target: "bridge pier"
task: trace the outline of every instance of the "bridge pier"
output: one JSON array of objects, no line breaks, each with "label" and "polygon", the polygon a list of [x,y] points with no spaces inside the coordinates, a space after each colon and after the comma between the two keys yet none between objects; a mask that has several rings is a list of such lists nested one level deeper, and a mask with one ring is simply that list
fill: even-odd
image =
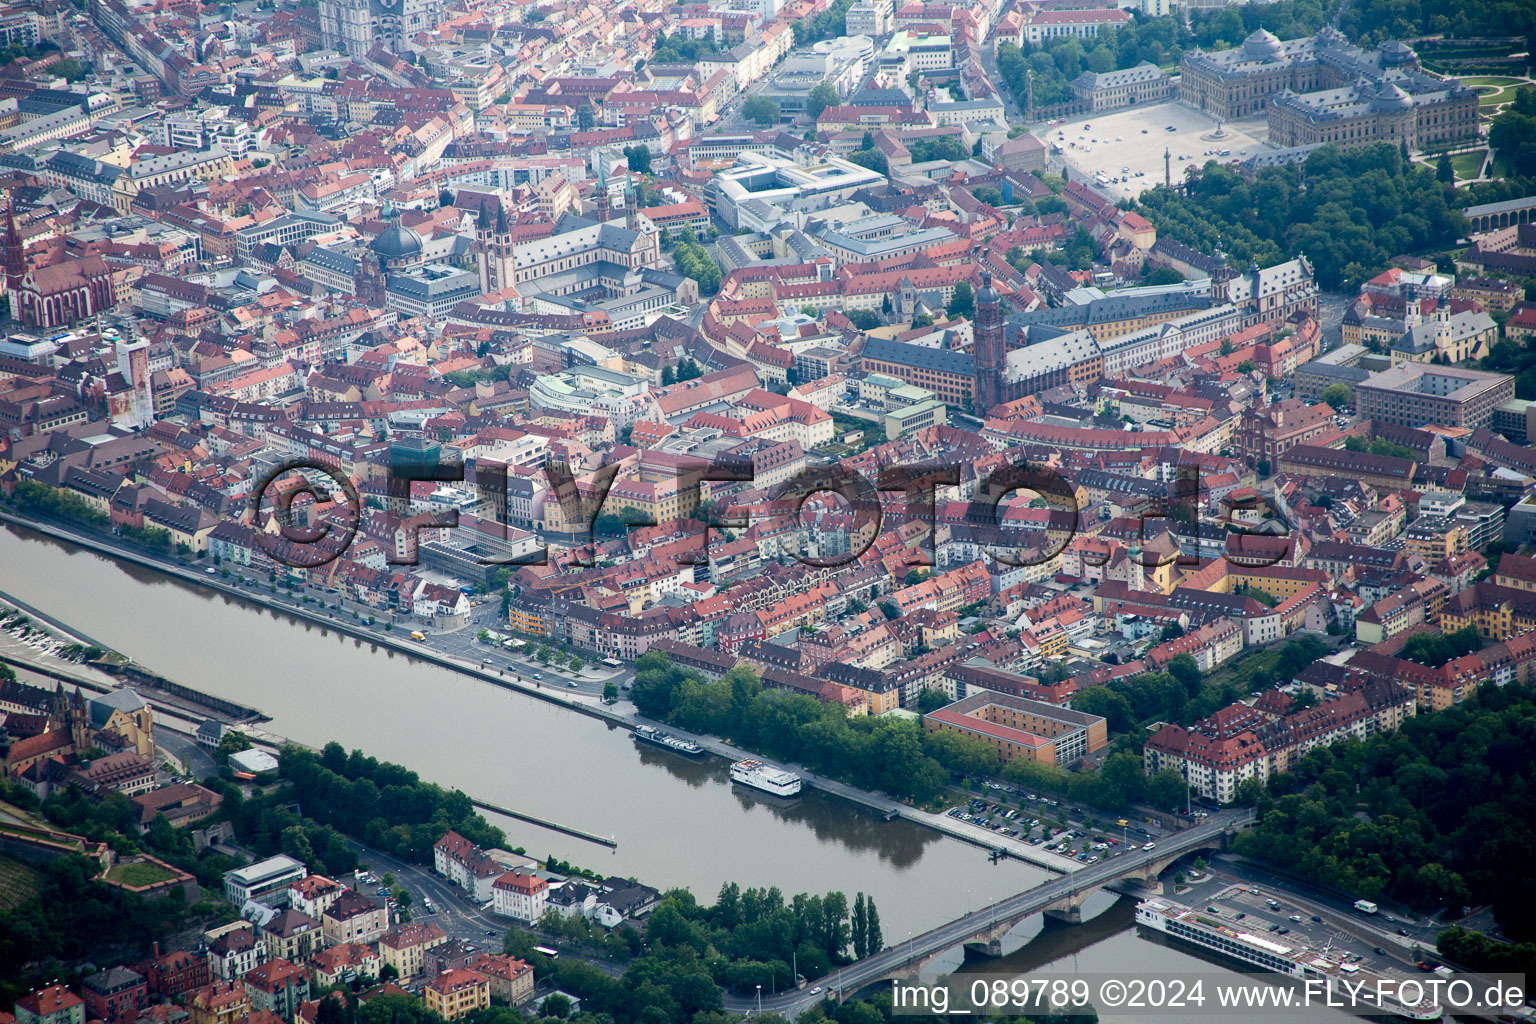
[{"label": "bridge pier", "polygon": [[1080,903],[1070,903],[1047,908],[1042,912],[1045,918],[1066,924],[1076,925],[1082,923],[1081,908]]},{"label": "bridge pier", "polygon": [[964,943],[966,953],[993,959],[997,959],[1003,957],[1003,951],[1000,936],[979,941],[972,941]]}]

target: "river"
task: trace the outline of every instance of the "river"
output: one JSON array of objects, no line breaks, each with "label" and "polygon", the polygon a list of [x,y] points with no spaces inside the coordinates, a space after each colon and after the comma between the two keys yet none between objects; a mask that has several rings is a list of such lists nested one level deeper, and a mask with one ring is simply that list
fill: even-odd
[{"label": "river", "polygon": [[[318,747],[331,740],[410,767],[422,777],[501,805],[617,838],[612,852],[565,835],[492,815],[515,845],[660,887],[686,887],[709,903],[724,881],[779,888],[784,892],[862,891],[875,898],[888,944],[1036,884],[1049,874],[1013,860],[992,866],[983,850],[811,789],[790,803],[732,786],[723,761],[694,762],[633,742],[628,731],[323,628],[27,531],[0,526],[0,588],[184,685],[254,706],[272,717],[269,730]],[[1006,960],[974,965],[979,970],[1043,966],[1110,972],[1160,967],[1221,972],[1198,958],[1136,938],[1124,906],[1106,894],[1091,898],[1084,917],[1109,907],[1099,919],[1078,928],[1041,929],[1039,917],[1021,924],[1022,935],[1040,934]]]}]

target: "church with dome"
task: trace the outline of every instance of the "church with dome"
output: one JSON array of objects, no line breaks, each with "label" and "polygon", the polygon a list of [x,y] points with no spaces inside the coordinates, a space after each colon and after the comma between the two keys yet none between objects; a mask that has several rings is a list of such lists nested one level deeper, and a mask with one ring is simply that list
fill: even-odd
[{"label": "church with dome", "polygon": [[391,207],[387,206],[382,216],[389,225],[376,236],[356,263],[353,292],[363,303],[382,309],[386,304],[386,290],[389,277],[403,275],[422,267],[425,261],[425,248],[422,237],[415,231],[405,226]]},{"label": "church with dome", "polygon": [[1421,71],[1417,54],[1401,41],[1389,40],[1368,51],[1353,45],[1337,30],[1326,26],[1315,35],[1285,42],[1261,27],[1232,49],[1208,53],[1197,49],[1185,53],[1182,62],[1178,99],[1222,120],[1268,115],[1270,145],[1285,148],[1334,143],[1346,148],[1384,141],[1405,145],[1411,151],[1477,137],[1477,92],[1454,79],[1446,79]]}]

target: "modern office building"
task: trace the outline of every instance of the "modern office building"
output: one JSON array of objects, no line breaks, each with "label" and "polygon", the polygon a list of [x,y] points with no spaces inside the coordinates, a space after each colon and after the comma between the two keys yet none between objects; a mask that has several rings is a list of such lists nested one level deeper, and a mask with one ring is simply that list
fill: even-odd
[{"label": "modern office building", "polygon": [[238,907],[252,900],[272,906],[286,906],[288,902],[288,888],[291,883],[305,877],[308,872],[303,863],[285,855],[277,855],[250,865],[225,872],[223,877],[226,900]]}]

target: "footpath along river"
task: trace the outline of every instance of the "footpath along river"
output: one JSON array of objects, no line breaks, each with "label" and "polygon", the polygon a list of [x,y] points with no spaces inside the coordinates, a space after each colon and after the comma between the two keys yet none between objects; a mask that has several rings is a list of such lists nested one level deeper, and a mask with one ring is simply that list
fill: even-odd
[{"label": "footpath along river", "polygon": [[[28,531],[0,526],[0,589],[188,686],[259,708],[273,718],[264,728],[316,747],[332,740],[405,765],[427,779],[483,799],[618,839],[613,851],[516,821],[491,816],[508,834],[508,843],[665,888],[684,886],[709,903],[724,881],[779,888],[784,892],[863,891],[876,899],[888,944],[1020,890],[1049,877],[1042,869],[1012,861],[990,865],[984,850],[812,789],[788,802],[731,785],[723,761],[696,762],[635,743],[626,730],[322,628]],[[1156,969],[1232,973],[1181,951],[1152,945],[1133,935],[1126,901],[1081,928],[1051,928],[1011,958],[974,964],[972,969],[1078,970],[1109,973]],[[1112,904],[1107,894],[1091,899],[1084,918]],[[1038,917],[1021,926],[1026,935],[1041,930]]]}]

